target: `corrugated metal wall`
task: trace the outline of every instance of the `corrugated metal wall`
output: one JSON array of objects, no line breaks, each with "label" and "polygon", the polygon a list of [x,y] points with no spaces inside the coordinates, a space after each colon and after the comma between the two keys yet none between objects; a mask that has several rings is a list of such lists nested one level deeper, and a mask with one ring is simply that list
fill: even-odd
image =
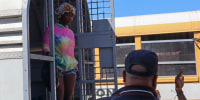
[{"label": "corrugated metal wall", "polygon": [[8,1],[4,0],[0,0],[0,48],[0,96],[0,100],[23,100],[23,53],[23,49],[22,42],[23,44],[22,31],[22,0],[10,0]]},{"label": "corrugated metal wall", "polygon": [[[1,15],[2,14],[4,13],[4,16],[0,16],[0,54],[0,59],[4,59],[17,58],[22,58],[22,26],[22,22],[21,11],[19,10],[14,10],[10,11],[6,11],[2,13],[1,11]],[[19,12],[17,13],[15,13],[15,12]]]}]

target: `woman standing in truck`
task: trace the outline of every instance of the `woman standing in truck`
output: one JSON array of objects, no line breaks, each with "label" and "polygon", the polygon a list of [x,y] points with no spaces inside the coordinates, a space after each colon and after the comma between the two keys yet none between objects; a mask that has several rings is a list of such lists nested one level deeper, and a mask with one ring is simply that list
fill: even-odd
[{"label": "woman standing in truck", "polygon": [[[78,63],[74,56],[75,40],[73,31],[70,29],[69,28],[70,23],[72,22],[75,15],[75,8],[71,5],[68,3],[62,3],[58,8],[56,11],[56,15],[58,16],[59,23],[56,23],[54,26],[55,47],[55,63],[57,70],[59,74],[57,75],[59,76],[58,81],[59,85],[57,89],[58,93],[57,94],[58,100],[71,100],[72,98],[75,86],[77,73],[77,65]],[[47,28],[47,29],[45,32],[43,44],[45,54],[48,54],[49,52],[49,28]]]}]

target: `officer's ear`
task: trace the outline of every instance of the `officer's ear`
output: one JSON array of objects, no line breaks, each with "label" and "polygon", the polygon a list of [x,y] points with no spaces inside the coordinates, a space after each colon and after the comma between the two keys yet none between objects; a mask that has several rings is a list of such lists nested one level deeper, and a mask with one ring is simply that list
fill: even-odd
[{"label": "officer's ear", "polygon": [[124,69],[122,75],[123,73],[123,82],[126,82],[126,71]]},{"label": "officer's ear", "polygon": [[157,81],[158,75],[154,75],[153,77],[152,84],[153,88],[156,89],[157,85]]}]

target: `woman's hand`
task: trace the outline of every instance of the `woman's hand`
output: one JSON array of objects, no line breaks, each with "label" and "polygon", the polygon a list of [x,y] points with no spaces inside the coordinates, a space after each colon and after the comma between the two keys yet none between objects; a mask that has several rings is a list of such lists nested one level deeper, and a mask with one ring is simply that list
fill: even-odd
[{"label": "woman's hand", "polygon": [[78,79],[80,80],[80,72],[77,70]]},{"label": "woman's hand", "polygon": [[49,56],[51,55],[49,54],[51,53],[47,52],[45,53],[44,54],[44,55]]},{"label": "woman's hand", "polygon": [[178,89],[182,89],[184,85],[184,76],[183,75],[184,69],[181,69],[180,73],[179,71],[179,75],[178,73],[175,79],[175,81],[176,91]]},{"label": "woman's hand", "polygon": [[184,69],[181,69],[181,70],[177,75],[175,79],[176,92],[178,97],[178,100],[187,100],[182,90],[182,89],[184,85],[184,76],[183,75]]}]

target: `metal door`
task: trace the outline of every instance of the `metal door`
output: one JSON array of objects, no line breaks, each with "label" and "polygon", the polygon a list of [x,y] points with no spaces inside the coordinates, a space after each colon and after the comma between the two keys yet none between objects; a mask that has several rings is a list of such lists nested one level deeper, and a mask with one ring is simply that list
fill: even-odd
[{"label": "metal door", "polygon": [[80,88],[80,96],[81,100],[95,100],[95,99],[111,95],[111,93],[117,89],[117,82],[116,59],[115,47],[114,18],[114,8],[113,4],[114,0],[78,0],[76,1],[77,15],[77,35],[76,33],[78,48],[78,52],[79,70],[81,75]]}]

